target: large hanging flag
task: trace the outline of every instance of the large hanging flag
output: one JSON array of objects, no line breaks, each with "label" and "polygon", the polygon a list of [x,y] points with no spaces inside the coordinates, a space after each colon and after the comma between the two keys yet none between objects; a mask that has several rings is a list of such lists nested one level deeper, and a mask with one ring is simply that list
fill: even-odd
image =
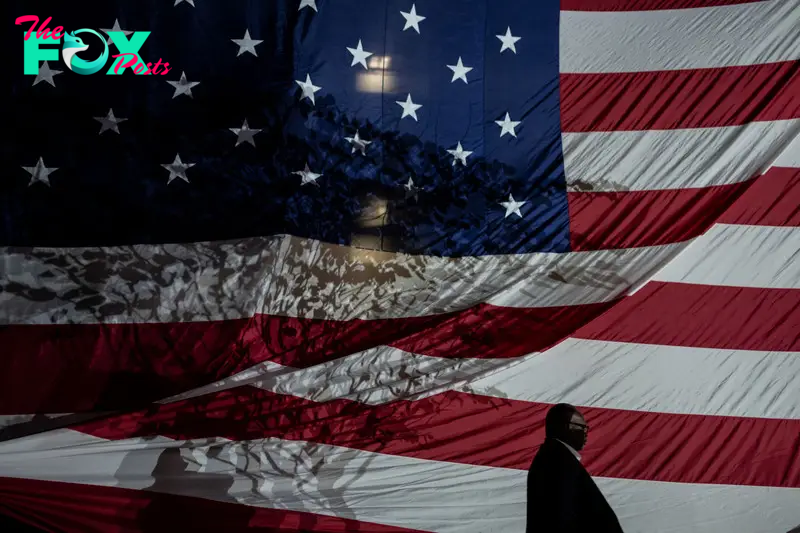
[{"label": "large hanging flag", "polygon": [[800,0],[467,0],[448,2],[429,0],[130,0],[82,6],[61,2],[8,1],[4,19],[11,92],[4,97],[0,232],[0,515],[51,531],[284,531],[505,533],[525,530],[526,470],[544,438],[544,414],[553,403],[570,402],[584,411],[591,429],[582,459],[628,532],[785,533],[800,521]]}]

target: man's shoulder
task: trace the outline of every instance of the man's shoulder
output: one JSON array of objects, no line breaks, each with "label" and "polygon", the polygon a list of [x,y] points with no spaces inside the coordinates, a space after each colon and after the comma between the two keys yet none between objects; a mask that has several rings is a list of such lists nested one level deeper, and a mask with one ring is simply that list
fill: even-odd
[{"label": "man's shoulder", "polygon": [[[567,464],[574,461],[567,448],[553,439],[546,439],[540,446],[531,464],[531,469],[544,467],[548,469],[555,468],[560,468],[563,464]],[[573,461],[569,461],[571,458]]]},{"label": "man's shoulder", "polygon": [[555,439],[551,438],[546,438],[540,446],[538,453],[543,454],[558,454],[560,455],[562,451],[568,451],[565,447]]}]

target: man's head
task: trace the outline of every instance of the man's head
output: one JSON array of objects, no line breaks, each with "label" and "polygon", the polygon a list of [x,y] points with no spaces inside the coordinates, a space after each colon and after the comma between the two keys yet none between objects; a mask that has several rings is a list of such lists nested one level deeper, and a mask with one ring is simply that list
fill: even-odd
[{"label": "man's head", "polygon": [[584,447],[588,434],[588,426],[582,414],[573,405],[561,403],[554,406],[547,412],[545,424],[547,437],[558,439],[568,444],[578,452]]}]

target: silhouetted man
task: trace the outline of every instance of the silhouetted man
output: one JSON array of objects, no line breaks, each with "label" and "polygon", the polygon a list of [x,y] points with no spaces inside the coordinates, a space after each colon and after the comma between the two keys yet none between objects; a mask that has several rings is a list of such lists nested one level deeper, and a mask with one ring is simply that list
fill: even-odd
[{"label": "silhouetted man", "polygon": [[591,477],[581,463],[579,452],[587,441],[588,427],[583,416],[574,406],[567,404],[557,404],[549,410],[546,417],[546,438],[532,462],[528,472],[527,513],[527,533],[623,533],[615,514]]}]

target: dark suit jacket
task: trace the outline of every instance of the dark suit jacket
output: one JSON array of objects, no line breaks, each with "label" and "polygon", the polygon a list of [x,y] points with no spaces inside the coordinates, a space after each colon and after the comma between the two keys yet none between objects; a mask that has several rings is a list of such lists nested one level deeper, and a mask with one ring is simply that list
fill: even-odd
[{"label": "dark suit jacket", "polygon": [[622,533],[621,527],[615,514],[591,477],[580,462],[562,443],[552,439],[546,439],[533,460],[528,473],[527,506],[527,524],[526,533]]}]

